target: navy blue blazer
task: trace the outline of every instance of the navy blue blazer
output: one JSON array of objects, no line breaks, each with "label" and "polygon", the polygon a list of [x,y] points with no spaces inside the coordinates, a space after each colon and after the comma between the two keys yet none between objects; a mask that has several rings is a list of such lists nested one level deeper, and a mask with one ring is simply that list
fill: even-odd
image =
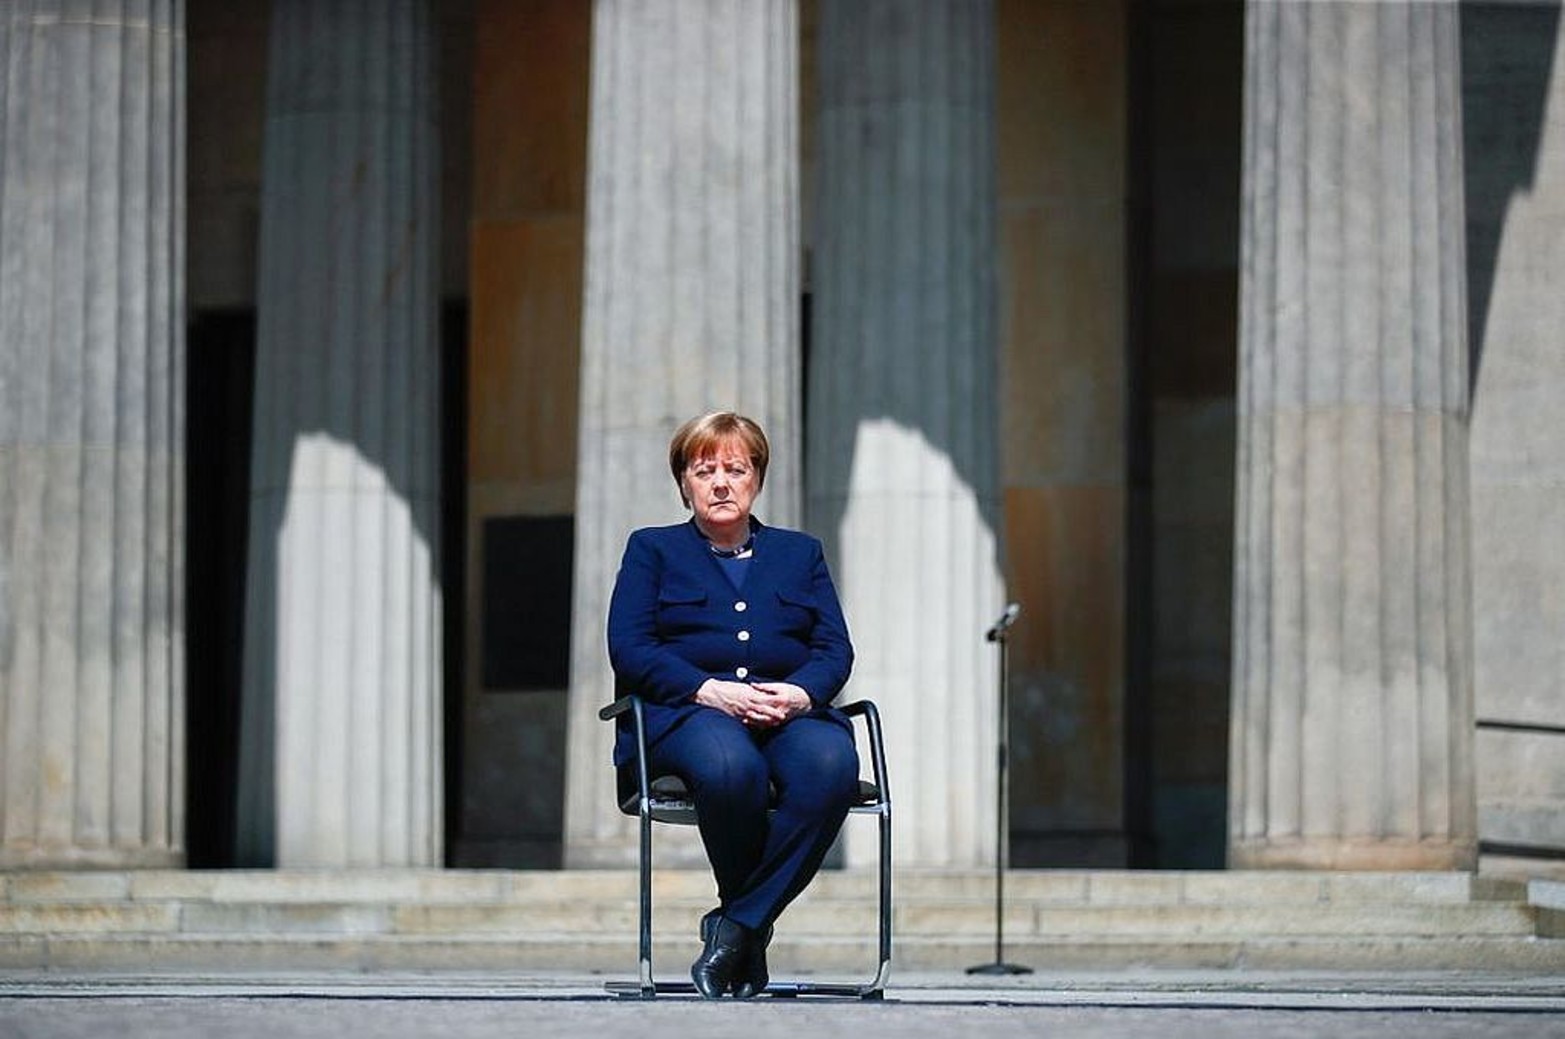
[{"label": "navy blue blazer", "polygon": [[[707,678],[741,681],[786,681],[804,688],[815,703],[815,710],[849,727],[847,718],[829,706],[848,679],[854,656],[846,624],[819,540],[802,532],[765,526],[752,517],[753,555],[737,591],[693,521],[670,526],[641,528],[630,535],[612,594],[607,623],[608,650],[615,677],[615,695],[639,694],[643,699],[649,746],[702,707],[692,697]],[[634,759],[634,744],[628,717],[622,715],[614,752],[615,765]]]}]

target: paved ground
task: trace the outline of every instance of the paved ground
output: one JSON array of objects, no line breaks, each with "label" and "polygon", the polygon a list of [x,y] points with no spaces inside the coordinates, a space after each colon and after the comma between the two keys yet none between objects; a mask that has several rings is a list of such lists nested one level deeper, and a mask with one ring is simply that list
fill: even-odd
[{"label": "paved ground", "polygon": [[855,1039],[1070,1036],[1146,1039],[1325,1036],[1338,1037],[1565,1037],[1565,978],[1461,974],[1325,975],[1226,972],[1207,974],[1083,974],[983,980],[941,975],[898,977],[882,1004],[807,999],[704,1002],[696,999],[618,1000],[604,995],[599,978],[575,977],[313,975],[256,977],[0,974],[0,1038],[91,1037],[181,1039],[345,1039],[359,1035],[391,1039],[461,1036],[476,1039],[574,1035],[680,1039],[851,1036]]}]

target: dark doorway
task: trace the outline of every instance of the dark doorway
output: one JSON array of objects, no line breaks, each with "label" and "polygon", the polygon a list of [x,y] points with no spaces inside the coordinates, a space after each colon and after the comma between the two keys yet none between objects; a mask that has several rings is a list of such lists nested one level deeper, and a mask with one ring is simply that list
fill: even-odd
[{"label": "dark doorway", "polygon": [[1131,7],[1129,92],[1131,167],[1128,471],[1131,487],[1127,535],[1127,823],[1134,834],[1132,866],[1167,869],[1223,868],[1226,856],[1238,282],[1244,38],[1244,5],[1198,0],[1148,0]]},{"label": "dark doorway", "polygon": [[186,545],[187,857],[191,869],[231,866],[234,844],[247,540],[253,380],[256,322],[253,310],[197,313],[187,328],[186,477]]}]

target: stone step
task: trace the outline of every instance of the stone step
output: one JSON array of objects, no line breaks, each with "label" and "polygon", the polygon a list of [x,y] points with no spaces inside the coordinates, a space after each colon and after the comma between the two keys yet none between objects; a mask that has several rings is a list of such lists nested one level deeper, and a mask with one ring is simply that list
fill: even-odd
[{"label": "stone step", "polygon": [[[147,933],[157,934],[526,935],[534,933],[634,933],[638,912],[631,898],[518,904],[372,904],[368,903],[172,902],[43,903],[0,905],[0,934]],[[1535,923],[1531,908],[1514,903],[1432,904],[1370,903],[1310,906],[1207,905],[1061,906],[1016,901],[1005,906],[1004,931],[1014,935],[1120,937],[1355,935],[1391,936],[1534,935]],[[923,900],[893,903],[893,932],[900,936],[980,936],[994,932],[994,906],[980,902]],[[795,934],[832,936],[870,934],[878,925],[878,909],[874,901],[810,898],[794,905],[784,920]],[[710,906],[707,901],[654,902],[654,929],[662,934],[693,930],[693,921]]]},{"label": "stone step", "polygon": [[[201,969],[432,969],[633,971],[637,882],[633,871],[397,871],[58,872],[0,874],[0,966]],[[1021,870],[1006,872],[1004,925],[1007,957],[1042,968],[1117,968],[1137,964],[1194,968],[1234,966],[1389,969],[1565,969],[1565,887],[1460,874],[1171,873]],[[993,871],[899,871],[894,878],[894,957],[902,970],[955,970],[993,957]],[[782,921],[772,956],[780,970],[869,971],[875,956],[878,882],[873,870],[825,872]],[[655,876],[654,925],[658,962],[681,974],[696,952],[695,921],[713,902],[712,878],[703,870],[660,870]]]},{"label": "stone step", "polygon": [[[288,871],[192,873],[46,873],[1,875],[0,929],[16,932],[99,929],[164,931],[339,930],[349,933],[377,933],[408,928],[430,931],[492,930],[507,931],[623,927],[636,909],[635,877],[627,872],[475,872],[395,871],[360,873]],[[1447,924],[1486,931],[1531,925],[1523,912],[1529,888],[1521,882],[1490,883],[1462,874],[1118,873],[1021,871],[1006,876],[1006,926],[1045,933],[1067,932],[1096,920],[1116,928],[1135,918],[1182,927],[1205,919],[1225,930],[1273,930],[1295,917],[1335,931],[1345,924],[1376,929],[1376,913],[1392,931]],[[970,872],[899,872],[894,881],[898,931],[961,931],[993,922],[993,877]],[[807,932],[838,933],[860,930],[874,921],[878,879],[870,871],[825,873],[789,914]],[[698,914],[714,901],[710,876],[698,871],[663,871],[656,875],[653,900],[661,917]]]},{"label": "stone step", "polygon": [[[367,935],[0,935],[0,969],[233,972],[372,971],[588,974],[625,980],[635,977],[635,936],[535,934],[526,937]],[[1003,958],[1042,971],[1152,969],[1177,970],[1210,969],[1420,971],[1425,970],[1565,972],[1565,942],[1510,937],[1420,938],[1384,937],[1113,939],[1087,936],[1006,938]],[[780,932],[768,956],[774,974],[867,978],[875,968],[874,938],[792,938]],[[994,960],[993,938],[897,936],[893,948],[893,971],[957,971]],[[661,976],[683,977],[699,948],[693,939],[657,940],[653,965]]]},{"label": "stone step", "polygon": [[[0,874],[0,904],[190,901],[225,903],[506,904],[636,898],[636,874],[629,870],[518,871],[396,870],[372,871],[233,871],[49,872]],[[1525,901],[1527,882],[1457,873],[1339,873],[1228,871],[1176,872],[1056,870],[1013,870],[1004,875],[1006,902],[1033,902],[1064,905],[1262,905],[1378,902],[1465,903],[1476,901]],[[897,901],[972,899],[993,902],[995,879],[992,870],[929,871],[907,870],[894,873],[893,888]],[[810,888],[810,896],[825,899],[874,899],[879,881],[873,870],[834,870],[821,873]],[[657,870],[654,875],[654,899],[708,901],[714,897],[711,875],[701,870]]]},{"label": "stone step", "polygon": [[[1534,919],[1527,906],[1499,903],[1484,905],[1409,905],[1366,903],[1355,906],[1208,906],[1176,905],[1065,907],[1010,903],[1005,908],[1004,931],[1014,935],[1184,937],[1194,935],[1384,935],[1388,936],[1493,935],[1528,936],[1534,934]],[[572,905],[505,907],[405,906],[392,910],[389,930],[399,933],[459,934],[468,933],[526,934],[530,931],[631,931],[637,926],[635,905],[600,902]],[[926,901],[893,903],[893,933],[902,936],[980,936],[994,933],[994,914],[992,904]],[[803,935],[855,935],[872,933],[878,925],[878,907],[870,901],[832,902],[814,899],[795,904],[784,918],[789,931]],[[709,903],[654,907],[654,929],[661,933],[687,930]]]}]

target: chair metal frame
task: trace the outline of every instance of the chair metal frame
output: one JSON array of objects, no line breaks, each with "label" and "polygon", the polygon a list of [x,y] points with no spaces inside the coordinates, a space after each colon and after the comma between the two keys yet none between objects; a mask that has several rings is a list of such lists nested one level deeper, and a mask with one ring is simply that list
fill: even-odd
[{"label": "chair metal frame", "polygon": [[[644,711],[641,698],[631,695],[619,698],[599,711],[600,720],[612,721],[631,711],[636,750],[635,767],[637,794],[634,812],[623,802],[620,810],[639,817],[639,915],[638,982],[606,982],[607,991],[625,998],[652,998],[659,994],[695,994],[693,981],[655,981],[652,970],[652,822],[695,825],[696,809],[688,797],[663,795],[653,789],[655,780],[647,768]],[[848,813],[873,815],[878,818],[879,844],[879,933],[878,964],[874,977],[866,983],[798,981],[770,981],[763,994],[777,999],[804,996],[830,996],[868,1000],[883,1000],[891,960],[891,801],[886,771],[883,735],[878,711],[873,701],[859,700],[838,707],[847,717],[862,719],[868,734],[873,780],[872,796],[866,796],[850,808]]]}]

